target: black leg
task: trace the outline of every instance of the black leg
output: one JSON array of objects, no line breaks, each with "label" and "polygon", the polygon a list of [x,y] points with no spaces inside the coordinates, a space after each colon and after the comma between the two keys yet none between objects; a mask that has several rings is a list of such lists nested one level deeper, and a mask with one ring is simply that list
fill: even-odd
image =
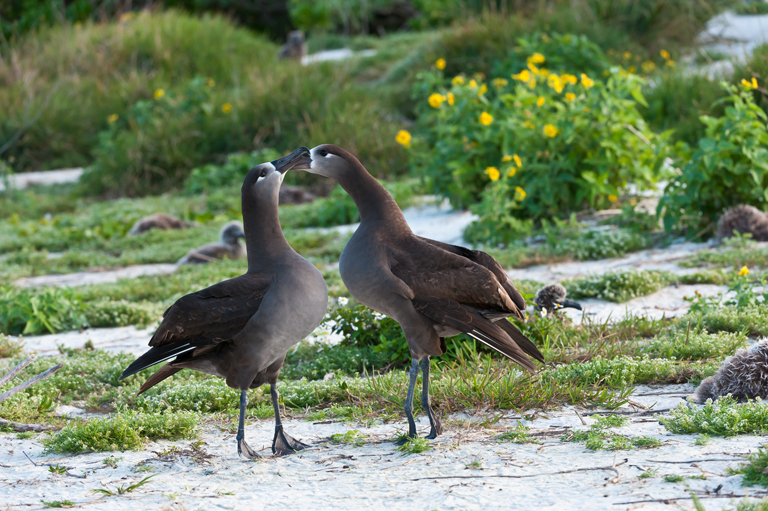
[{"label": "black leg", "polygon": [[272,451],[274,455],[282,456],[295,453],[296,451],[304,449],[309,446],[297,440],[284,432],[280,417],[278,400],[279,395],[275,384],[271,384],[270,390],[272,402],[275,414],[275,435],[273,440]]},{"label": "black leg", "polygon": [[238,454],[249,459],[254,459],[262,457],[249,446],[245,440],[244,424],[245,420],[246,407],[248,402],[247,397],[247,390],[242,390],[240,400],[240,408],[239,423],[237,435],[238,449]]},{"label": "black leg", "polygon": [[433,439],[442,433],[442,427],[440,421],[434,413],[430,406],[429,389],[430,357],[426,356],[421,361],[423,384],[421,401],[423,409],[426,411],[430,422],[430,433],[425,437],[428,439]]},{"label": "black leg", "polygon": [[[413,403],[416,381],[417,380],[419,363],[417,359],[413,359],[411,368],[409,372],[409,377],[410,377],[408,390],[404,408],[409,426],[408,438],[415,438],[417,435],[415,423],[413,415]],[[402,440],[396,443],[401,446],[406,440]]]}]

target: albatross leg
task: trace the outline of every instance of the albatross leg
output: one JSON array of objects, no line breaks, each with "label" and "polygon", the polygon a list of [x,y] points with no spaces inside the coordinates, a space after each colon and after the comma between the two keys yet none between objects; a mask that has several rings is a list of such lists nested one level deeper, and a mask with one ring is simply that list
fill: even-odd
[{"label": "albatross leg", "polygon": [[275,413],[275,435],[273,440],[272,451],[274,455],[282,456],[295,453],[296,451],[304,449],[309,446],[293,438],[284,432],[280,416],[278,399],[279,395],[275,384],[270,384],[270,390],[272,402]]},{"label": "albatross leg", "polygon": [[238,454],[249,459],[254,459],[262,457],[254,451],[247,443],[245,440],[244,424],[245,420],[246,408],[248,402],[247,395],[247,390],[242,390],[240,400],[240,410],[238,431],[236,437],[238,444]]},{"label": "albatross leg", "polygon": [[[419,362],[415,357],[412,361],[412,365],[409,374],[410,380],[404,408],[408,420],[409,430],[407,437],[408,439],[415,438],[417,435],[415,423],[413,415],[413,401],[416,382],[418,374]],[[398,445],[402,445],[408,440],[404,439],[395,443]]]},{"label": "albatross leg", "polygon": [[423,384],[421,399],[422,407],[427,413],[430,423],[430,433],[425,437],[428,439],[433,439],[442,433],[442,427],[440,421],[434,413],[430,405],[429,388],[430,359],[427,355],[421,361]]}]

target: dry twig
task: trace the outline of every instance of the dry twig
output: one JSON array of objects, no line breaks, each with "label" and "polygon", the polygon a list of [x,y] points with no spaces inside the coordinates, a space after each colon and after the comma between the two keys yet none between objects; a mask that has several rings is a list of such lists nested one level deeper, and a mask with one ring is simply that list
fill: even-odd
[{"label": "dry twig", "polygon": [[484,475],[462,476],[441,476],[418,478],[412,479],[412,481],[427,480],[450,479],[466,479],[489,478],[509,478],[513,479],[537,477],[542,477],[556,475],[587,471],[605,470],[614,472],[616,475],[615,481],[619,479],[620,475],[616,467],[624,464],[628,462],[628,459],[626,459],[620,463],[614,463],[613,466],[591,467],[586,467],[555,472],[536,474],[514,475]]}]

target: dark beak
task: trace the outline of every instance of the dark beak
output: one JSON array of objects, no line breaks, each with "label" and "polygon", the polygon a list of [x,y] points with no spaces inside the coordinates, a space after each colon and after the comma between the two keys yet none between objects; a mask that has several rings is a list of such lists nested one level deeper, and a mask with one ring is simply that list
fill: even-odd
[{"label": "dark beak", "polygon": [[246,239],[245,238],[245,234],[243,232],[236,234],[236,238]]},{"label": "dark beak", "polygon": [[279,159],[271,162],[277,171],[283,174],[288,171],[294,168],[299,167],[309,168],[311,161],[310,152],[308,148],[304,147],[300,147],[290,154]]},{"label": "dark beak", "polygon": [[564,308],[568,307],[573,308],[578,310],[582,310],[582,306],[578,303],[574,301],[570,300],[566,298],[561,301],[557,302],[555,302],[560,308]]}]

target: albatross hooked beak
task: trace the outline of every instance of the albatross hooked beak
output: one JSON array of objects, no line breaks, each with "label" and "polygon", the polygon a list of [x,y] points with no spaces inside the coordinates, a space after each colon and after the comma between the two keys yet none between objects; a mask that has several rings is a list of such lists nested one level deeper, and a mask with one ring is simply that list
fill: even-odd
[{"label": "albatross hooked beak", "polygon": [[568,307],[573,308],[578,310],[582,310],[582,306],[578,303],[574,301],[570,300],[566,298],[560,301],[556,301],[554,305],[559,306],[556,308],[566,308]]},{"label": "albatross hooked beak", "polygon": [[311,158],[309,149],[305,147],[300,147],[288,155],[271,162],[275,169],[277,171],[283,174],[292,169],[298,167],[308,167],[311,162]]}]

